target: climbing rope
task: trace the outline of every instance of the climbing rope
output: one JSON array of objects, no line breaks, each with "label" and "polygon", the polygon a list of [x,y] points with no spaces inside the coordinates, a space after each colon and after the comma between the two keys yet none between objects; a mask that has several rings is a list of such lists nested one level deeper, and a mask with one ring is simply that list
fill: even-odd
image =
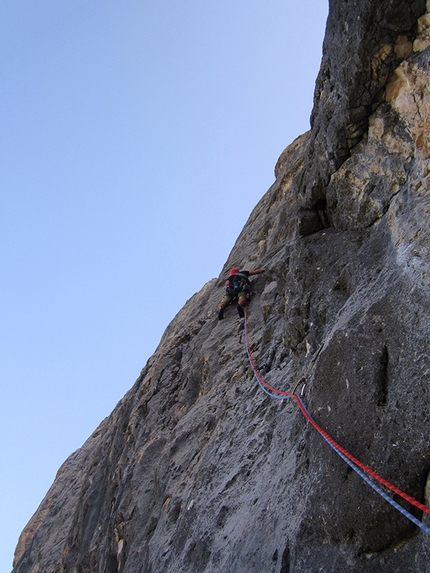
[{"label": "climbing rope", "polygon": [[247,310],[245,307],[245,321],[244,325],[246,346],[247,353],[252,370],[258,383],[264,392],[272,398],[282,400],[294,398],[304,416],[308,421],[328,443],[337,454],[369,485],[383,498],[412,522],[419,527],[426,533],[430,535],[430,527],[419,520],[401,506],[374,483],[369,476],[373,478],[381,484],[423,512],[430,514],[430,508],[416,500],[380,476],[370,468],[361,462],[340,445],[317,424],[304,405],[301,397],[296,394],[296,390],[301,383],[306,384],[306,378],[309,374],[314,363],[322,348],[321,346],[314,356],[308,369],[304,377],[300,378],[291,392],[277,389],[265,382],[261,376],[256,366],[252,353],[249,338],[247,314]]},{"label": "climbing rope", "polygon": [[246,345],[247,354],[254,374],[259,384],[263,391],[271,397],[275,399],[283,400],[288,399],[292,397],[292,393],[287,391],[282,391],[274,388],[265,382],[261,376],[255,364],[252,354],[249,339],[248,327],[247,314],[247,307],[245,307],[245,318],[244,325]]}]

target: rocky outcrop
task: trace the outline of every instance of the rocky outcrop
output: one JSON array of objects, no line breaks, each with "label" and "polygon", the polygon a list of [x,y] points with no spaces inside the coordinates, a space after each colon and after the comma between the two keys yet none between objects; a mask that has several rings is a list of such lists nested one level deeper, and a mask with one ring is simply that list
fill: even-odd
[{"label": "rocky outcrop", "polygon": [[[430,399],[428,342],[430,333],[429,190],[430,184],[428,127],[430,106],[428,73],[430,8],[420,1],[331,1],[322,66],[317,85],[311,131],[299,137],[283,152],[276,166],[276,181],[253,210],[218,279],[213,279],[189,300],[167,328],[158,347],[129,392],[83,446],[66,461],[34,517],[23,532],[16,551],[14,573],[198,573],[300,573],[327,572],[396,573],[429,571],[430,538],[378,495],[338,457],[306,421],[293,401],[272,400],[258,388],[246,356],[243,325],[232,306],[220,322],[215,313],[228,267],[267,267],[267,272],[253,279],[253,298],[249,311],[249,332],[254,360],[268,384],[288,391],[309,368],[318,350],[305,390],[305,404],[321,426],[356,457],[421,502],[428,502]],[[430,518],[408,507],[418,518],[428,522]]]},{"label": "rocky outcrop", "polygon": [[[327,226],[327,220],[321,216],[327,205],[327,187],[333,175],[355,151],[357,146],[368,133],[370,118],[386,99],[387,84],[392,81],[394,71],[405,61],[411,61],[411,54],[422,53],[428,44],[427,32],[428,20],[425,0],[352,0],[344,2],[336,1],[330,3],[330,12],[327,24],[321,68],[317,80],[314,98],[314,107],[311,118],[312,135],[304,172],[300,176],[300,203],[303,208],[316,213],[311,232]],[[396,113],[390,119],[396,123]]]}]

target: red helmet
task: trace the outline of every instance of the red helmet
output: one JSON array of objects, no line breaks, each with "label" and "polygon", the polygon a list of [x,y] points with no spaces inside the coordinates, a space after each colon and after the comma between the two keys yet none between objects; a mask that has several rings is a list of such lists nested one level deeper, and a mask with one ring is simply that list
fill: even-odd
[{"label": "red helmet", "polygon": [[235,275],[235,274],[239,273],[239,269],[237,268],[232,268],[230,271],[229,276]]}]

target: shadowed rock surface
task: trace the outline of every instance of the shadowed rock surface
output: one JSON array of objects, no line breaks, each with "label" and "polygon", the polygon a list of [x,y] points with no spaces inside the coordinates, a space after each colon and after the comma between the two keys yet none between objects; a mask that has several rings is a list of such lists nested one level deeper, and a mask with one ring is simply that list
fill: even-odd
[{"label": "shadowed rock surface", "polygon": [[[221,273],[192,297],[168,326],[157,349],[130,390],[84,445],[64,463],[41,505],[21,535],[15,556],[14,573],[309,573],[317,572],[374,573],[430,573],[430,538],[381,498],[337,455],[304,418],[294,402],[270,399],[257,385],[246,356],[243,325],[234,307],[227,308],[225,320],[218,322],[216,310],[229,267],[268,269],[253,280],[253,299],[248,313],[252,354],[265,380],[274,387],[289,391],[308,368],[318,349],[322,348],[309,375],[303,401],[318,423],[353,455],[421,502],[429,502],[430,358],[429,352],[430,270],[429,66],[430,46],[430,6],[423,1],[337,0],[331,1],[321,71],[317,80],[311,131],[297,138],[281,155],[275,168],[276,180],[252,212]],[[417,517],[430,525],[429,517],[399,501]]]}]

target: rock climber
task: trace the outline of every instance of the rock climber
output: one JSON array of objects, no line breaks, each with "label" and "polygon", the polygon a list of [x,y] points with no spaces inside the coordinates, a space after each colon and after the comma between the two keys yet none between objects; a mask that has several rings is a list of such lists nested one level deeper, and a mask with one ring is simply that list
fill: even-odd
[{"label": "rock climber", "polygon": [[249,276],[257,275],[263,273],[266,269],[260,269],[249,271],[232,268],[229,273],[229,277],[225,284],[225,289],[226,293],[218,307],[218,319],[220,320],[224,318],[224,309],[233,302],[237,302],[237,308],[240,319],[244,317],[244,310],[251,296]]}]

